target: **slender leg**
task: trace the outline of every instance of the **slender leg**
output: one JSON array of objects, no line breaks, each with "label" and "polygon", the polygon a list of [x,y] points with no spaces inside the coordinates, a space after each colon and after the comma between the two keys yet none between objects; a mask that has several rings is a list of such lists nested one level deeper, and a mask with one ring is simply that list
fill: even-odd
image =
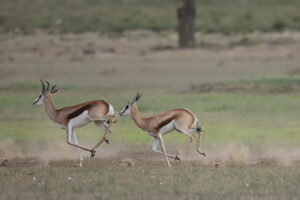
[{"label": "slender leg", "polygon": [[92,150],[91,150],[86,147],[81,146],[77,144],[73,144],[71,141],[72,137],[72,132],[73,130],[72,125],[73,124],[69,123],[67,129],[67,143],[70,145],[77,147],[86,151],[88,151],[92,152]]},{"label": "slender leg", "polygon": [[157,136],[158,138],[164,153],[168,166],[169,167],[171,167],[171,165],[167,155],[163,140],[162,139],[161,133],[158,133]]},{"label": "slender leg", "polygon": [[[165,154],[164,153],[158,150],[157,149],[158,139],[154,137],[154,140],[152,148],[153,151],[161,154]],[[176,158],[176,156],[175,155],[169,154],[167,152],[167,156],[172,158]]]},{"label": "slender leg", "polygon": [[94,151],[95,151],[94,149],[101,145],[104,141],[107,141],[107,138],[110,132],[111,127],[115,120],[115,116],[111,116],[110,119],[108,119],[110,122],[108,127],[107,128],[103,137],[92,149]]},{"label": "slender leg", "polygon": [[[80,152],[80,150],[77,146],[76,149],[80,159],[80,165],[78,166],[82,167],[83,162],[83,158]],[[78,145],[78,143],[75,133],[75,132],[73,129],[72,136],[72,137],[74,144]]]},{"label": "slender leg", "polygon": [[201,132],[198,132],[199,136],[198,137],[198,143],[197,152],[202,155],[204,156],[208,156],[207,155],[204,151],[201,150],[200,145],[201,141],[201,137],[203,133],[204,132],[199,131]]},{"label": "slender leg", "polygon": [[180,128],[176,125],[175,127],[177,131],[186,135],[190,138],[188,142],[186,143],[177,151],[176,156],[176,157],[180,157],[179,156],[184,149],[192,143],[195,139],[195,135],[186,130]]},{"label": "slender leg", "polygon": [[[104,132],[106,132],[108,128],[105,124],[104,122],[106,121],[95,121],[95,124],[99,126]],[[108,139],[109,136],[112,132],[113,131],[109,130],[109,133],[107,137]],[[108,144],[109,144],[109,140],[107,139],[104,141]]]}]

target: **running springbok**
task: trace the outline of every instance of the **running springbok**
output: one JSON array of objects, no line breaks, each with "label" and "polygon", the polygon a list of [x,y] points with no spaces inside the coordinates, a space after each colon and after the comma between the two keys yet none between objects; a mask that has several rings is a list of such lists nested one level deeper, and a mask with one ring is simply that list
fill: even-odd
[{"label": "running springbok", "polygon": [[[136,102],[140,99],[141,95],[139,92],[132,102],[128,102],[123,109],[119,112],[120,116],[126,116],[130,115],[132,119],[136,124],[140,128],[148,135],[154,137],[154,142],[152,148],[153,151],[159,153],[164,154],[167,162],[168,166],[171,167],[168,157],[175,158],[175,160],[180,160],[179,156],[183,150],[195,140],[195,135],[191,132],[197,132],[199,135],[197,152],[206,157],[205,151],[201,151],[200,144],[201,136],[203,133],[198,121],[194,114],[188,109],[175,109],[156,115],[146,118],[142,117],[138,109]],[[166,151],[162,136],[172,131],[175,130],[186,135],[191,139],[185,144],[177,151],[176,155],[168,154]],[[163,151],[163,152],[157,150],[158,140]]]},{"label": "running springbok", "polygon": [[[91,152],[91,157],[94,157],[96,152],[94,149],[101,145],[104,141],[108,144],[109,142],[108,137],[111,133],[111,127],[115,120],[114,110],[112,106],[103,100],[97,100],[85,102],[77,105],[66,107],[59,109],[55,108],[52,96],[54,94],[59,90],[55,89],[56,85],[49,89],[49,82],[45,81],[47,85],[46,89],[44,83],[41,79],[42,86],[42,90],[38,98],[34,100],[33,105],[44,105],[46,112],[50,119],[56,123],[61,129],[66,129],[67,133],[67,144],[71,145],[76,147],[80,160],[80,167],[82,167],[83,159],[81,154],[80,149]],[[93,122],[101,128],[102,128],[105,133],[102,139],[91,149],[87,148],[78,144],[74,129],[78,127],[85,126],[91,122]],[[105,124],[106,121],[109,125],[107,127]]]}]

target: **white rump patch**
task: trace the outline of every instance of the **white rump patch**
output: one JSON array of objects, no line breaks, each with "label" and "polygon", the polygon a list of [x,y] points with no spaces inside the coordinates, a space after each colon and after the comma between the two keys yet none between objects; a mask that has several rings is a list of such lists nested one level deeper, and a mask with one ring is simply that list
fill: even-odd
[{"label": "white rump patch", "polygon": [[115,113],[113,107],[112,108],[111,104],[109,104],[109,113],[108,111],[107,115],[114,115]]}]

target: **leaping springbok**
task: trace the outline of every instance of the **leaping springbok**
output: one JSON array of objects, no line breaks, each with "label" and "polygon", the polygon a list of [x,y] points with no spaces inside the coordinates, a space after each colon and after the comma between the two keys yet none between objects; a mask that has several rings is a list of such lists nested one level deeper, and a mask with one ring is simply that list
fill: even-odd
[{"label": "leaping springbok", "polygon": [[[44,83],[41,79],[42,86],[42,90],[39,96],[34,100],[33,105],[44,105],[46,112],[50,119],[56,123],[61,129],[66,129],[67,133],[67,144],[71,145],[76,147],[80,160],[80,167],[82,167],[83,159],[81,154],[80,149],[91,152],[91,157],[94,157],[96,152],[94,149],[101,145],[104,141],[108,144],[109,142],[108,137],[111,133],[111,127],[114,122],[116,118],[114,114],[114,110],[112,106],[103,100],[97,100],[85,102],[77,105],[66,107],[59,109],[55,108],[52,96],[54,94],[59,90],[55,89],[56,85],[49,89],[50,82],[46,81],[47,85],[46,89]],[[102,128],[105,133],[103,137],[92,149],[82,146],[78,144],[74,129],[78,127],[84,126],[90,123],[93,122],[101,128]],[[105,124],[106,121],[109,125],[107,127]]]},{"label": "leaping springbok", "polygon": [[[203,133],[198,121],[194,114],[188,109],[175,109],[156,115],[146,118],[142,117],[138,109],[136,102],[140,99],[141,95],[139,92],[132,102],[128,102],[125,106],[120,112],[120,116],[126,116],[130,115],[132,119],[136,124],[140,128],[148,135],[154,137],[154,142],[152,148],[153,151],[159,153],[164,154],[167,162],[168,166],[171,167],[168,157],[175,158],[175,160],[180,160],[179,156],[183,150],[195,140],[195,135],[191,132],[197,132],[199,135],[197,152],[206,157],[205,151],[201,151],[200,144],[201,136]],[[177,151],[176,155],[168,154],[166,151],[162,136],[172,131],[175,130],[186,135],[191,139],[185,144]],[[163,151],[163,152],[157,150],[158,140]]]}]

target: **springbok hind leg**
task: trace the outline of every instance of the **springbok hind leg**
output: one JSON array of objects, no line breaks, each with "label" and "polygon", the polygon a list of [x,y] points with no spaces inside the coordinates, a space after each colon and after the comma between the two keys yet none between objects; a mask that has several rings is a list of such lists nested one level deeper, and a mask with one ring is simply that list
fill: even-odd
[{"label": "springbok hind leg", "polygon": [[190,133],[188,130],[179,128],[177,125],[176,127],[175,127],[177,131],[186,135],[189,137],[189,141],[186,143],[181,147],[179,149],[176,154],[176,156],[175,160],[178,160],[180,155],[185,148],[187,148],[187,146],[189,146],[195,139],[196,138],[194,134]]},{"label": "springbok hind leg", "polygon": [[201,132],[198,132],[199,136],[198,137],[198,141],[197,152],[202,155],[204,156],[208,156],[207,155],[204,151],[201,150],[200,145],[201,141],[201,137],[203,133],[204,132],[199,131]]},{"label": "springbok hind leg", "polygon": [[[110,116],[109,119],[106,119],[110,121],[110,122],[108,126],[109,127],[107,127],[103,137],[92,149],[94,151],[95,151],[94,149],[101,145],[104,141],[107,143],[109,143],[109,140],[107,139],[109,135],[111,132],[111,130],[110,130],[112,126],[112,125],[114,122],[116,118],[114,117],[116,116]],[[104,123],[103,125],[105,126]]]},{"label": "springbok hind leg", "polygon": [[203,134],[202,128],[200,126],[197,128],[192,128],[191,127],[190,132],[194,132],[198,133],[198,139],[197,152],[202,155],[204,156],[208,156],[207,155],[204,151],[202,151],[200,147],[201,141],[201,137]]},{"label": "springbok hind leg", "polygon": [[[101,128],[104,132],[106,132],[108,128],[105,124],[105,121],[95,121],[95,124]],[[109,144],[109,140],[107,139],[104,141],[108,144]],[[109,129],[109,133],[107,137],[112,133],[111,129],[110,131]]]}]

